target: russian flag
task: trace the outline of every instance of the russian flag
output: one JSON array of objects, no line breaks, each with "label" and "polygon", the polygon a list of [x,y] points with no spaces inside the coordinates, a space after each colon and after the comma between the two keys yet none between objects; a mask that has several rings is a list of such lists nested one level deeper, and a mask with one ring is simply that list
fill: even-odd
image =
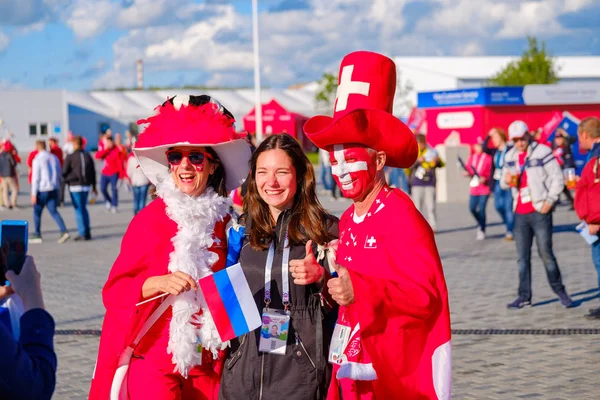
[{"label": "russian flag", "polygon": [[199,282],[210,312],[220,336],[222,343],[250,332],[262,325],[261,318],[240,263],[234,265],[202,279]]}]

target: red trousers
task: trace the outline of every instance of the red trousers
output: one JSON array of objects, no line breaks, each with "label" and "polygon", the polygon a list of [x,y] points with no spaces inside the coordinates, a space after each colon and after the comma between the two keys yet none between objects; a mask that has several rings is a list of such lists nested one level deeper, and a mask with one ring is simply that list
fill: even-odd
[{"label": "red trousers", "polygon": [[127,381],[130,400],[147,399],[176,400],[186,399],[209,400],[217,400],[220,383],[220,376],[215,370],[215,364],[218,360],[212,360],[212,355],[205,350],[203,354],[203,364],[191,369],[187,378],[183,378],[179,373],[175,373],[171,355],[167,353],[166,349],[168,345],[168,325],[169,319],[162,317],[144,337],[136,349],[129,368]]},{"label": "red trousers", "polygon": [[150,358],[133,358],[130,364],[127,378],[129,398],[133,400],[142,399],[181,400],[181,399],[212,400],[218,398],[220,378],[213,369],[211,364],[196,367],[191,370],[186,380],[178,373],[173,372],[174,365],[169,361],[168,365],[158,365]]}]

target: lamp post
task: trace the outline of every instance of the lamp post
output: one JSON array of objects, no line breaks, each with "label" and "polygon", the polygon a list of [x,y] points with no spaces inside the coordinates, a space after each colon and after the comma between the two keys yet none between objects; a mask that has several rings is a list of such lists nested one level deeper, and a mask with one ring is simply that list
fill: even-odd
[{"label": "lamp post", "polygon": [[263,139],[262,120],[262,110],[260,84],[260,71],[259,48],[258,25],[258,11],[257,0],[252,0],[253,37],[253,49],[254,71],[255,106],[255,127],[256,141],[257,145],[261,143]]}]

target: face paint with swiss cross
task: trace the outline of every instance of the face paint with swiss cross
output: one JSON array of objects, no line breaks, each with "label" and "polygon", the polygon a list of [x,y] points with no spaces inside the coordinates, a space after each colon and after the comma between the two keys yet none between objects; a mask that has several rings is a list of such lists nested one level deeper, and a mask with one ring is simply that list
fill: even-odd
[{"label": "face paint with swiss cross", "polygon": [[330,159],[332,166],[332,173],[345,198],[356,199],[362,197],[367,191],[374,180],[377,172],[376,165],[373,158],[366,147],[354,147],[350,145],[334,145],[333,151],[330,151]]}]

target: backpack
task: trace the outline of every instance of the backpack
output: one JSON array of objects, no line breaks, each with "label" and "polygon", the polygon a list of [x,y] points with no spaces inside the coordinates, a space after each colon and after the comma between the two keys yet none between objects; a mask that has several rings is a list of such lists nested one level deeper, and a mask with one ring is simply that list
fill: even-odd
[{"label": "backpack", "polygon": [[576,186],[575,201],[575,210],[580,219],[589,223],[596,224],[600,224],[600,157],[594,157],[586,164],[582,172],[581,177]]}]

